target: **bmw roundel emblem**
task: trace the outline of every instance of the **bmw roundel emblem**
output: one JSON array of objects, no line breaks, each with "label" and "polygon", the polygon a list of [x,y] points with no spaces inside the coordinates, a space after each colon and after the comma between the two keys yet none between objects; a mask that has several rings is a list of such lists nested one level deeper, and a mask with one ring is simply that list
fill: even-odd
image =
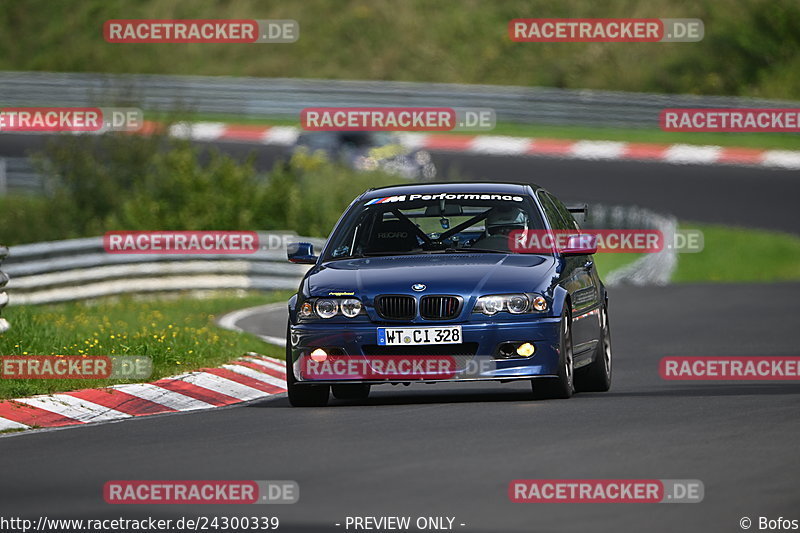
[{"label": "bmw roundel emblem", "polygon": [[426,289],[426,285],[424,284],[418,283],[413,285],[412,286],[412,290],[416,291],[418,292],[423,291]]}]

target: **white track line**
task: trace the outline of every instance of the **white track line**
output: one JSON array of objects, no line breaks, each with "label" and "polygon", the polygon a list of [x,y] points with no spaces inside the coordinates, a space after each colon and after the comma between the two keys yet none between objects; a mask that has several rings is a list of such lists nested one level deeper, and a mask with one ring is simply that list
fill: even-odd
[{"label": "white track line", "polygon": [[283,362],[277,363],[271,360],[266,360],[258,358],[251,357],[249,358],[244,358],[245,360],[265,367],[270,369],[274,371],[278,371],[285,374],[285,365]]},{"label": "white track line", "polygon": [[245,376],[270,384],[286,389],[286,381],[265,373],[256,370],[249,367],[233,364],[228,364],[221,367]]},{"label": "white track line", "polygon": [[30,426],[23,424],[7,419],[0,417],[0,431],[8,430],[13,429],[29,429]]},{"label": "white track line", "polygon": [[179,138],[205,141],[218,139],[223,136],[227,126],[225,123],[217,122],[198,122],[194,123],[178,123],[171,126],[169,130],[169,135]]},{"label": "white track line", "polygon": [[113,388],[139,398],[153,402],[178,411],[187,411],[201,409],[206,409],[215,407],[214,405],[170,390],[165,389],[149,383],[143,383],[141,384],[126,384],[114,386]]},{"label": "white track line", "polygon": [[187,383],[235,398],[242,401],[248,401],[269,395],[262,391],[216,375],[204,372],[199,372],[184,376],[181,380]]},{"label": "white track line", "polygon": [[603,141],[579,141],[571,146],[570,153],[574,158],[595,160],[602,159],[620,159],[622,156],[628,144],[623,142]]},{"label": "white track line", "polygon": [[800,152],[794,151],[771,150],[764,152],[762,163],[763,165],[767,166],[791,169],[800,169]]},{"label": "white track line", "polygon": [[130,418],[132,415],[93,403],[86,400],[63,394],[55,394],[47,396],[36,396],[28,398],[15,399],[16,402],[24,403],[33,407],[54,413],[86,423],[113,420],[124,418]]},{"label": "white track line", "polygon": [[531,146],[531,139],[506,136],[477,136],[471,144],[470,152],[504,155],[518,155],[527,153]]},{"label": "white track line", "polygon": [[[244,330],[238,326],[238,322],[254,314],[261,313],[267,313],[277,311],[281,309],[285,309],[287,304],[282,302],[275,303],[252,307],[239,310],[224,315],[217,320],[217,324],[221,327],[233,331],[244,332]],[[256,335],[267,343],[276,345],[281,347],[285,347],[285,338],[267,335]]]},{"label": "white track line", "polygon": [[697,146],[681,144],[677,144],[669,147],[665,152],[663,159],[668,162],[682,164],[695,163],[708,164],[715,163],[718,159],[722,150],[720,146]]},{"label": "white track line", "polygon": [[293,127],[277,126],[270,128],[264,135],[261,141],[265,144],[288,146],[293,145],[300,133],[298,129]]}]

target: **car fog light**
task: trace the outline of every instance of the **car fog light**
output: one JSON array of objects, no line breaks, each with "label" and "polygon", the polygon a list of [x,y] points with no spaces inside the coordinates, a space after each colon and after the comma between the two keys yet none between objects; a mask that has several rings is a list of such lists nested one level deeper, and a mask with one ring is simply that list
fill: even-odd
[{"label": "car fog light", "polygon": [[325,350],[321,348],[316,348],[318,349],[313,350],[310,355],[311,359],[317,362],[324,362],[327,358],[328,354]]},{"label": "car fog light", "polygon": [[518,355],[524,357],[528,357],[532,355],[535,351],[535,346],[532,344],[527,342],[522,344],[518,347],[516,351]]}]

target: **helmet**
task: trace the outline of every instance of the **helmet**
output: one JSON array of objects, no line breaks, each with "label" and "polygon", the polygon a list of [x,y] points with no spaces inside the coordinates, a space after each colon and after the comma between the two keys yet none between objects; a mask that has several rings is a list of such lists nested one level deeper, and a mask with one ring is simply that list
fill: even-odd
[{"label": "helmet", "polygon": [[503,206],[491,209],[488,214],[486,220],[486,230],[488,235],[501,235],[517,229],[527,229],[528,221],[527,213],[522,209],[515,207],[507,207]]}]

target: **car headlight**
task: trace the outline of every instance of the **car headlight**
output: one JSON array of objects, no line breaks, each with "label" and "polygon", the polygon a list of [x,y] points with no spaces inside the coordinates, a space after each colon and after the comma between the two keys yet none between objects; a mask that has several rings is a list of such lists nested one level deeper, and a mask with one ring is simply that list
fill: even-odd
[{"label": "car headlight", "polygon": [[509,312],[513,314],[519,314],[523,313],[527,311],[529,306],[529,302],[528,298],[523,295],[514,295],[509,297],[506,301],[506,306]]},{"label": "car headlight", "polygon": [[519,314],[535,312],[542,312],[547,310],[548,306],[545,298],[537,294],[520,293],[516,294],[490,295],[479,297],[472,311],[476,313],[482,313],[490,316],[503,311],[513,314]]},{"label": "car headlight", "polygon": [[337,314],[339,306],[335,300],[327,299],[319,299],[315,304],[315,310],[317,315],[321,318],[326,319],[331,318]]},{"label": "car headlight", "polygon": [[357,299],[346,299],[341,302],[340,306],[342,314],[347,317],[351,318],[357,316],[361,312],[362,308],[362,303]]},{"label": "car headlight", "polygon": [[330,319],[340,314],[348,318],[353,318],[359,315],[363,312],[363,304],[358,298],[310,298],[301,305],[298,311],[298,315],[300,319],[311,319],[315,318]]}]

